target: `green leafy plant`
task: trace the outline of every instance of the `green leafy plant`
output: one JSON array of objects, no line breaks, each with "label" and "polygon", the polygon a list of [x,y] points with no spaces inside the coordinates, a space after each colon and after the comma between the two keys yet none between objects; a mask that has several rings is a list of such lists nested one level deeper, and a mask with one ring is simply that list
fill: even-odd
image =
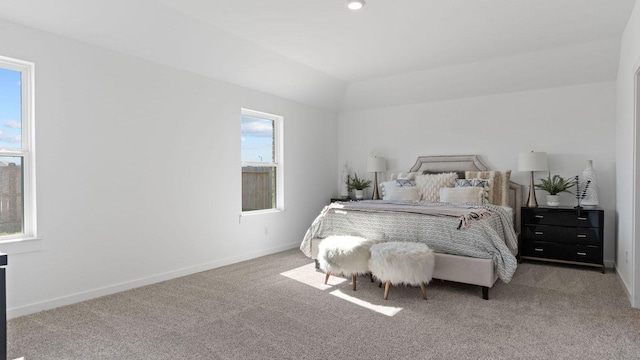
[{"label": "green leafy plant", "polygon": [[346,183],[348,191],[357,190],[362,190],[368,188],[371,184],[371,180],[366,180],[362,178],[358,178],[357,173],[354,173],[354,177],[348,176],[347,175],[347,179]]},{"label": "green leafy plant", "polygon": [[565,192],[573,194],[569,189],[576,185],[576,179],[565,179],[558,175],[554,175],[553,177],[549,174],[546,179],[540,178],[541,184],[535,184],[534,186],[538,189],[546,191],[551,195],[556,195],[560,193]]}]

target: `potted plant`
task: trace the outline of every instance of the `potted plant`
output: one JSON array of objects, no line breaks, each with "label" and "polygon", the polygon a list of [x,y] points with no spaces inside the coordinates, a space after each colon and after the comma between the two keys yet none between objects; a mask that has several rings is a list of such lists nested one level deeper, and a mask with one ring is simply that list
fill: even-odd
[{"label": "potted plant", "polygon": [[558,206],[560,202],[558,193],[559,194],[563,192],[572,193],[569,189],[576,185],[576,179],[565,179],[559,175],[553,175],[553,177],[549,174],[546,179],[542,178],[540,179],[541,183],[533,185],[538,189],[548,192],[547,199],[547,206]]},{"label": "potted plant", "polygon": [[354,173],[353,177],[347,175],[347,179],[346,183],[348,191],[355,191],[355,195],[356,199],[362,199],[363,197],[364,189],[368,188],[371,184],[371,180],[366,180],[362,178],[358,178],[357,173]]}]

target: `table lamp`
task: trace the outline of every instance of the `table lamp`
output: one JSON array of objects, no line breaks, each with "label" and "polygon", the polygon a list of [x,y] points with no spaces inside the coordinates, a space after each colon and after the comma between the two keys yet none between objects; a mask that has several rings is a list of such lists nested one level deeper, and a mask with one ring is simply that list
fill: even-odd
[{"label": "table lamp", "polygon": [[529,193],[527,203],[527,207],[538,207],[535,193],[534,178],[534,171],[544,171],[548,170],[547,156],[546,152],[535,152],[531,151],[533,152],[520,153],[518,160],[518,171],[531,171]]},{"label": "table lamp", "polygon": [[375,156],[369,156],[367,163],[367,172],[373,172],[374,174],[373,196],[372,197],[373,200],[379,200],[380,198],[378,188],[378,184],[377,173],[386,171],[386,163],[384,158]]}]

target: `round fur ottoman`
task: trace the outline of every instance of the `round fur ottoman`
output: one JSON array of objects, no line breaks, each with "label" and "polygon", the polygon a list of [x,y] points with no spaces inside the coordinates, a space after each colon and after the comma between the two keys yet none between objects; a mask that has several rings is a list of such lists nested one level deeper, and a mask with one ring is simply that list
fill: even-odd
[{"label": "round fur ottoman", "polygon": [[326,273],[325,285],[328,281],[330,274],[343,274],[346,276],[352,276],[353,290],[356,291],[356,276],[359,274],[365,274],[369,272],[368,265],[371,242],[361,237],[349,236],[329,236],[321,241],[318,246],[319,251],[318,256],[319,268]]},{"label": "round fur ottoman", "polygon": [[374,277],[385,283],[384,299],[386,300],[388,296],[389,288],[391,284],[405,284],[415,286],[420,286],[424,300],[427,300],[426,290],[425,286],[432,278],[435,261],[435,257],[432,250],[425,244],[413,242],[387,242],[372,245],[370,249],[369,269]]}]

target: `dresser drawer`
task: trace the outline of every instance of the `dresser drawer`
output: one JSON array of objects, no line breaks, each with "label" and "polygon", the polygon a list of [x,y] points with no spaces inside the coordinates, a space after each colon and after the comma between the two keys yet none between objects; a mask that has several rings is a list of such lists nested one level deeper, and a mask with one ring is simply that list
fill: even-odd
[{"label": "dresser drawer", "polygon": [[571,232],[576,228],[568,228],[560,226],[538,225],[526,225],[521,228],[523,240],[532,241],[539,241],[559,243],[566,242],[568,237],[572,236],[577,236]]},{"label": "dresser drawer", "polygon": [[521,254],[522,256],[570,261],[597,264],[603,264],[603,252],[601,246],[561,244],[544,242],[532,242],[524,243]]},{"label": "dresser drawer", "polygon": [[536,209],[528,209],[522,213],[523,221],[526,224],[533,224],[556,225],[582,227],[600,227],[603,223],[603,211],[593,210],[583,210],[579,213],[576,211],[568,211],[565,209],[560,210],[558,209],[534,208]]},{"label": "dresser drawer", "polygon": [[602,247],[598,246],[580,245],[565,245],[565,250],[566,260],[580,262],[602,264],[603,262],[603,254]]},{"label": "dresser drawer", "polygon": [[556,259],[564,259],[564,255],[563,246],[560,244],[548,242],[534,241],[530,241],[523,244],[521,251],[521,256],[537,257],[541,258]]},{"label": "dresser drawer", "polygon": [[602,240],[603,238],[602,229],[594,228],[567,228],[567,232],[566,237],[563,242],[571,244],[592,245],[598,246],[602,246]]},{"label": "dresser drawer", "polygon": [[566,227],[562,226],[536,225],[525,225],[522,229],[522,236],[525,241],[538,241],[573,244],[591,245],[602,246],[602,236],[601,229],[593,228]]}]

